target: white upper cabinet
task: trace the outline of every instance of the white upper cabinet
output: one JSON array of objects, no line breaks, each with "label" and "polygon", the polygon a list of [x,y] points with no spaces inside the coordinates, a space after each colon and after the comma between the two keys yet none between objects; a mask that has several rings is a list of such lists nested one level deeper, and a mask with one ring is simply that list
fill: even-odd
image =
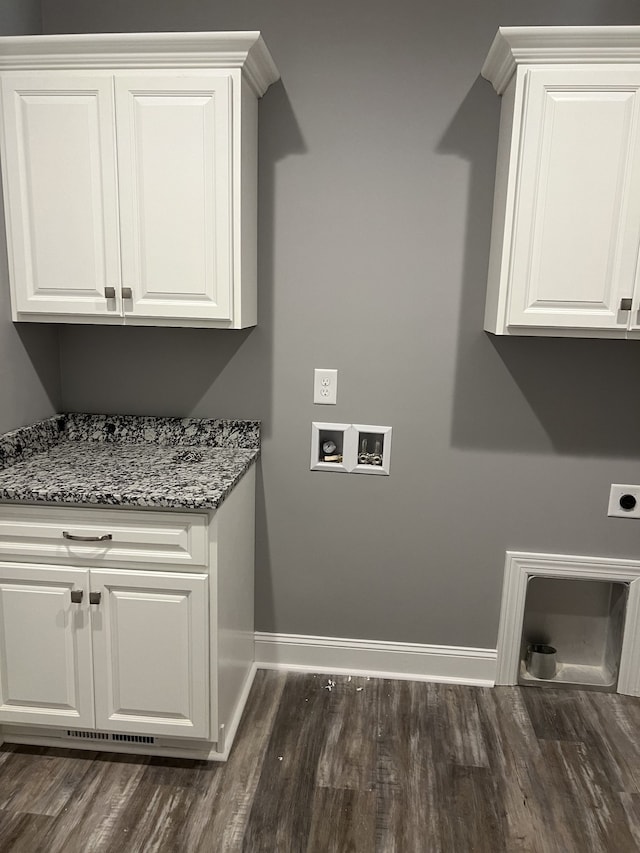
[{"label": "white upper cabinet", "polygon": [[233,210],[231,143],[231,101],[232,79],[227,73],[208,76],[129,76],[115,78],[116,112],[116,137],[119,171],[123,308],[127,316],[231,320],[233,309],[233,287],[232,220]]},{"label": "white upper cabinet", "polygon": [[117,186],[115,141],[113,137],[113,86],[110,78],[103,75],[12,75],[2,77],[4,149],[2,158],[6,221],[11,273],[14,319],[33,313],[58,313],[92,317],[108,310],[104,292],[109,285],[120,291],[120,275]]},{"label": "white upper cabinet", "polygon": [[485,329],[496,334],[601,337],[631,337],[640,326],[640,280],[637,273],[640,244],[640,27],[612,28],[507,28],[499,30],[482,72],[502,96],[502,106],[485,320]]},{"label": "white upper cabinet", "polygon": [[21,37],[0,38],[0,73],[2,88],[2,164],[11,289],[14,320],[242,328],[257,323],[257,100],[279,75],[259,33],[164,34]]}]

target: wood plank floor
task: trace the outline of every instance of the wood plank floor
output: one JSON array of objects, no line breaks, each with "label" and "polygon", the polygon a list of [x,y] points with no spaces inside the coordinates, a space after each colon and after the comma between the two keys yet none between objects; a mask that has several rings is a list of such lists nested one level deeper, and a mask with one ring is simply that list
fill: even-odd
[{"label": "wood plank floor", "polygon": [[260,671],[257,676],[232,754],[226,764],[112,755],[97,752],[5,746],[0,749],[0,851],[28,853],[156,853],[428,853],[625,853],[640,850],[640,699],[585,691],[506,687],[488,688]]}]

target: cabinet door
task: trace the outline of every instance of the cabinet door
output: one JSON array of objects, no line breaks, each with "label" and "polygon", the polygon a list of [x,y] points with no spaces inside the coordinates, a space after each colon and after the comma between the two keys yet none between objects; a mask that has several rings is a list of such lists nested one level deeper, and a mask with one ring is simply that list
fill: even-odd
[{"label": "cabinet door", "polygon": [[[13,294],[14,320],[30,314],[119,315],[120,279],[112,76],[53,73],[46,75],[6,75],[2,81],[4,133],[3,172],[10,268]],[[106,299],[106,287],[115,288],[116,298]]]},{"label": "cabinet door", "polygon": [[209,737],[209,641],[207,596],[208,578],[204,575],[159,572],[101,571],[91,572],[91,590],[101,596],[100,604],[92,606],[96,726],[102,730],[145,734],[205,738]]},{"label": "cabinet door", "polygon": [[640,157],[639,114],[640,66],[530,69],[525,80],[523,123],[513,231],[508,326],[526,326],[618,330],[624,335],[629,321],[629,311],[620,310],[621,299],[632,297],[640,236]]},{"label": "cabinet door", "polygon": [[233,217],[231,183],[231,77],[227,74],[165,76],[142,73],[138,76],[117,75],[115,81],[120,199],[123,287],[131,289],[132,298],[123,300],[125,314],[141,318],[232,319],[232,268],[231,223]]},{"label": "cabinet door", "polygon": [[[27,565],[0,563],[0,722],[9,723],[94,727],[91,652],[91,635],[87,603],[89,587],[87,570],[34,567]],[[71,602],[71,590],[83,593],[82,602],[77,604]]]}]

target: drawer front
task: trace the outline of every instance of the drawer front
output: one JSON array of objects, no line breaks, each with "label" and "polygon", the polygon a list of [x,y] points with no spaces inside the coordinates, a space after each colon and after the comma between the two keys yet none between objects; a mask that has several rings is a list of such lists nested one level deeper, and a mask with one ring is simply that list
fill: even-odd
[{"label": "drawer front", "polygon": [[123,509],[93,509],[62,507],[33,507],[0,505],[0,558],[43,560],[72,565],[149,564],[148,568],[169,565],[187,570],[208,567],[207,529],[208,519],[205,514],[142,512]]}]

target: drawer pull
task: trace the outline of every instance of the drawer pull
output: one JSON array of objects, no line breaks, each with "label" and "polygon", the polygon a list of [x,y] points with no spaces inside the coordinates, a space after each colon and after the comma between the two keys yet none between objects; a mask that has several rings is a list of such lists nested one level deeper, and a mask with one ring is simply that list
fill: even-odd
[{"label": "drawer pull", "polygon": [[112,534],[106,534],[99,536],[87,536],[73,535],[66,531],[62,531],[63,538],[74,541],[87,542],[96,542],[112,540],[113,537]]},{"label": "drawer pull", "polygon": [[91,605],[99,605],[101,602],[101,593],[99,592],[90,592],[89,599]]},{"label": "drawer pull", "polygon": [[72,590],[70,594],[71,596],[71,602],[75,604],[81,604],[83,597],[83,590]]}]

